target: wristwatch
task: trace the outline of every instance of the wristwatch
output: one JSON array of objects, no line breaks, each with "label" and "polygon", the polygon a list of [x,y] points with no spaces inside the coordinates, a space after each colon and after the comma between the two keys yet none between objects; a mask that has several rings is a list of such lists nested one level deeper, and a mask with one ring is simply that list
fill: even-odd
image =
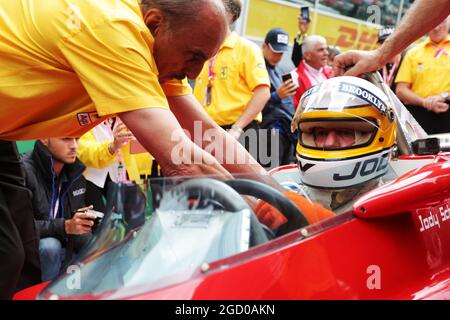
[{"label": "wristwatch", "polygon": [[439,95],[446,101],[449,100],[449,94],[448,92],[444,92]]}]

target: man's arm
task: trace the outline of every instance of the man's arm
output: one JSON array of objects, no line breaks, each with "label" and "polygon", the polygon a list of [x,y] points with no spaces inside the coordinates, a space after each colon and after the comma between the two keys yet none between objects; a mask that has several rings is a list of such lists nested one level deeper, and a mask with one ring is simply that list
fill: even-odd
[{"label": "man's arm", "polygon": [[418,95],[411,90],[411,85],[412,84],[408,83],[401,82],[397,84],[396,93],[399,98],[406,104],[421,107],[433,112],[438,113],[446,112],[448,110],[448,106],[445,102],[443,97],[439,95],[435,96],[431,96],[423,98]]},{"label": "man's arm", "polygon": [[[264,85],[260,85],[254,89],[252,98],[250,99],[244,112],[239,119],[235,122],[234,126],[236,126],[242,129],[251,123],[263,109],[267,102],[270,98],[270,87]],[[238,139],[238,134],[237,136],[233,136]]]},{"label": "man's arm", "polygon": [[297,19],[298,19],[298,27],[299,31],[295,39],[294,40],[293,49],[291,59],[295,67],[297,67],[302,60],[303,59],[302,44],[304,37],[306,37],[306,34],[308,30],[310,23],[310,22],[302,18],[301,14],[300,13]]},{"label": "man's arm", "polygon": [[[181,126],[190,132],[195,142],[200,146],[207,149],[210,143],[202,138],[207,130],[211,130],[217,133],[222,142],[217,145],[222,145],[223,149],[211,149],[213,155],[217,158],[220,153],[228,155],[233,154],[233,159],[240,159],[245,154],[247,161],[244,163],[237,163],[234,161],[224,161],[223,166],[237,177],[256,180],[273,187],[282,192],[302,210],[310,224],[334,216],[335,215],[305,199],[300,195],[293,192],[288,192],[269,175],[267,171],[258,164],[250,155],[241,144],[213,121],[195,98],[191,94],[186,96],[168,97],[169,104],[175,115],[179,119]],[[286,221],[286,218],[277,210],[260,201],[259,205],[253,201],[251,197],[246,197],[246,199],[254,210],[261,222],[267,224],[277,221],[279,225]],[[198,136],[194,136],[194,128],[195,132]]]},{"label": "man's arm", "polygon": [[[189,131],[194,142],[204,149],[208,150],[228,171],[237,176],[245,176],[250,179],[255,179],[272,186],[280,190],[284,190],[268,173],[247,151],[240,143],[213,121],[193,95],[185,95],[187,96],[171,97],[168,98],[170,107],[184,129]],[[202,138],[208,136],[207,132],[218,136],[219,141],[211,141]],[[244,159],[246,161],[238,161]]]},{"label": "man's arm", "polygon": [[293,47],[292,51],[291,60],[293,63],[296,68],[299,65],[303,58],[302,48],[302,44],[299,44],[297,39],[295,38],[293,43]]},{"label": "man's arm", "polygon": [[230,178],[231,176],[212,156],[193,143],[183,131],[173,113],[169,110],[161,108],[149,108],[122,113],[118,115],[142,145],[153,155],[160,166],[165,176],[185,176],[216,175],[225,178]]},{"label": "man's arm", "polygon": [[[415,40],[419,38],[442,22],[450,13],[450,0],[416,0],[406,15],[402,20],[398,28],[383,44],[380,48],[372,51],[350,51],[336,57],[334,61],[334,70],[336,75],[344,75],[356,76],[363,73],[378,70],[397,54],[401,52]],[[346,72],[347,67],[355,66]]]},{"label": "man's arm", "polygon": [[450,13],[450,0],[435,0],[431,1],[427,0],[417,0],[412,6],[403,19],[396,32],[386,39],[381,48],[381,62],[385,64],[396,55],[400,53],[410,45],[414,41],[418,39],[443,21]]},{"label": "man's arm", "polygon": [[411,90],[411,83],[399,82],[397,85],[396,90],[396,94],[401,101],[406,104],[411,105],[419,106],[423,106],[423,103],[424,99],[416,94]]}]

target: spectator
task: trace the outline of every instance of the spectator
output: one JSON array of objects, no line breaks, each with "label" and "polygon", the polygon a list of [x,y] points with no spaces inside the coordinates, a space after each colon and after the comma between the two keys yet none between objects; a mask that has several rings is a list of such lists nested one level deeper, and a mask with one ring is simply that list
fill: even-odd
[{"label": "spectator", "polygon": [[23,168],[20,164],[18,151],[16,145],[12,143],[0,140],[0,300],[10,299],[14,292],[41,282],[41,271],[39,255],[39,240],[32,214],[32,208],[30,196],[30,192],[25,186],[24,181]]},{"label": "spectator", "polygon": [[450,89],[450,37],[448,33],[450,18],[447,18],[439,25],[429,32],[429,39],[413,48],[408,51],[403,61],[396,79],[397,86],[396,93],[403,102],[414,117],[428,134],[446,133],[450,132],[450,113],[448,104]]},{"label": "spectator", "polygon": [[328,53],[329,53],[327,65],[331,67],[332,67],[334,60],[335,57],[341,53],[341,49],[337,46],[333,46],[329,45],[327,48]]},{"label": "spectator", "polygon": [[[0,261],[10,261],[0,266],[0,296],[7,298],[16,290],[19,278],[29,268],[23,265],[35,256],[34,262],[39,259],[33,223],[30,197],[25,187],[22,167],[14,141],[66,136],[78,137],[108,118],[117,115],[143,145],[155,158],[166,176],[216,175],[226,179],[241,173],[260,173],[256,179],[279,188],[277,184],[245,150],[239,143],[212,121],[191,94],[191,89],[184,79],[197,77],[205,61],[213,56],[225,39],[228,26],[222,0],[190,0],[188,7],[185,0],[143,0],[139,1],[117,0],[87,1],[55,0],[43,10],[31,0],[18,1],[0,1],[0,11],[9,23],[0,26],[0,73],[0,164]],[[193,143],[205,130],[214,130],[225,146],[221,153],[207,152],[210,142]],[[188,159],[174,161],[172,150],[181,145]],[[231,154],[233,161],[218,163],[222,154]],[[203,130],[197,131],[194,123],[201,123]],[[182,132],[177,140],[173,139],[173,132]],[[182,131],[183,127],[190,133],[192,140]],[[236,159],[246,158],[245,163],[238,163]],[[257,66],[266,72],[263,64]]]},{"label": "spectator", "polygon": [[[230,177],[229,173],[208,153],[201,149],[185,136],[180,143],[199,154],[208,165],[189,162],[175,164],[171,157],[172,147],[181,141],[171,141],[172,132],[182,129],[176,118],[187,128],[195,120],[202,121],[207,129],[215,125],[198,110],[187,84],[179,80],[187,76],[195,78],[204,62],[216,52],[224,38],[227,25],[223,4],[218,0],[191,0],[189,6],[182,0],[151,0],[133,1],[117,0],[87,1],[55,0],[44,10],[33,5],[33,1],[1,1],[0,10],[10,23],[1,25],[0,96],[1,113],[0,140],[0,261],[10,261],[0,266],[0,298],[10,298],[16,289],[23,286],[22,279],[28,278],[27,286],[40,281],[38,242],[34,228],[30,198],[24,184],[23,170],[14,141],[39,139],[54,136],[79,136],[112,115],[119,115],[134,134],[156,158],[166,174],[217,174]],[[248,170],[250,166],[229,164],[230,171]],[[223,133],[224,139],[233,140]]]},{"label": "spectator", "polygon": [[[270,97],[270,81],[264,63],[263,55],[257,45],[229,30],[227,37],[216,56],[205,64],[196,82],[194,92],[195,96],[215,122],[225,129],[237,140],[244,131],[251,130],[257,133],[262,118],[261,111]],[[241,0],[224,0],[229,19],[230,25],[239,18],[241,9]],[[247,140],[245,144],[246,149],[250,151],[250,144]]]},{"label": "spectator", "polygon": [[303,18],[302,17],[300,11],[297,20],[298,18],[298,28],[299,30],[297,36],[295,37],[293,47],[291,59],[295,67],[297,67],[303,59],[302,44],[304,40],[307,35],[308,29],[309,29],[310,21]]},{"label": "spectator", "polygon": [[82,174],[86,167],[77,158],[78,139],[72,138],[51,138],[37,141],[33,150],[29,153],[24,155],[23,159],[26,175],[26,186],[32,191],[32,202],[34,218],[40,239],[39,247],[42,275],[42,281],[50,281],[58,275],[64,262],[69,262],[72,258],[90,238],[94,215],[83,212],[94,207],[87,207],[85,201],[86,182]]},{"label": "spectator", "polygon": [[297,67],[298,81],[299,85],[294,96],[294,105],[296,108],[303,93],[313,86],[321,83],[331,77],[332,73],[332,69],[327,65],[328,55],[326,39],[317,35],[312,35],[305,38],[302,46],[302,50],[304,59]]},{"label": "spectator", "polygon": [[[398,73],[402,59],[402,55],[398,54],[379,70],[379,71],[382,76],[384,81],[391,89],[394,93],[396,90],[396,86],[395,79]],[[388,27],[379,30],[378,34],[378,38],[377,42],[380,47],[384,42],[394,31],[394,27]]]},{"label": "spectator", "polygon": [[[288,164],[293,160],[295,137],[291,132],[290,127],[295,110],[291,96],[295,93],[296,87],[292,79],[285,81],[282,79],[283,71],[277,66],[282,58],[284,53],[288,51],[288,33],[282,29],[278,28],[274,28],[269,31],[266,36],[262,48],[267,70],[269,75],[271,86],[271,97],[267,103],[263,110],[263,120],[260,128],[267,129],[267,150],[271,150],[272,160],[274,160],[274,153],[278,152],[276,161],[266,164],[271,167]],[[278,146],[271,145],[271,137],[272,131],[275,135]]]},{"label": "spectator", "polygon": [[133,135],[120,120],[116,116],[103,122],[81,137],[79,142],[78,155],[79,159],[86,165],[87,169],[85,173],[86,180],[86,195],[87,203],[93,204],[96,210],[103,212],[106,210],[103,197],[106,198],[108,187],[111,182],[116,183],[120,181],[130,180],[139,182],[141,173],[140,162],[144,162],[143,164],[146,169],[143,174],[151,172],[152,162],[150,154],[145,152],[140,159],[137,155],[131,153],[129,140],[133,139]]}]

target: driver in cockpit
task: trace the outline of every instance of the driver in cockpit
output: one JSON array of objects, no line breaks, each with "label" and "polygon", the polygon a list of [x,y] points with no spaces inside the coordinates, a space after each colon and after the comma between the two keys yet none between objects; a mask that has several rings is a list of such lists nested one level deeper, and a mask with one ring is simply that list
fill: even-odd
[{"label": "driver in cockpit", "polygon": [[378,88],[373,84],[363,79],[352,77],[340,77],[330,79],[306,92],[300,102],[292,124],[292,130],[298,132],[298,141],[296,149],[300,177],[297,186],[290,183],[284,185],[296,191],[312,201],[316,202],[336,213],[342,213],[349,210],[358,196],[378,186],[388,171],[389,165],[395,142],[396,124],[388,97]]}]

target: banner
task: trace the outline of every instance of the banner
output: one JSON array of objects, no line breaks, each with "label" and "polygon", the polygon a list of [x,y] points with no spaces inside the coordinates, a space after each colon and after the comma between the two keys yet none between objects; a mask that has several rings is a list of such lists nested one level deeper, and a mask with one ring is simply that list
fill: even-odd
[{"label": "banner", "polygon": [[[319,12],[311,8],[311,22],[309,34],[315,34],[320,35],[326,38],[329,45],[334,45],[338,46],[344,51],[351,49],[370,50],[376,47],[378,28],[374,25],[338,14],[325,12]],[[291,44],[298,32],[298,23],[299,5],[281,1],[259,0],[250,0],[245,30],[245,37],[254,38],[263,40],[267,32],[274,27],[280,27],[284,29],[289,33]]]}]

